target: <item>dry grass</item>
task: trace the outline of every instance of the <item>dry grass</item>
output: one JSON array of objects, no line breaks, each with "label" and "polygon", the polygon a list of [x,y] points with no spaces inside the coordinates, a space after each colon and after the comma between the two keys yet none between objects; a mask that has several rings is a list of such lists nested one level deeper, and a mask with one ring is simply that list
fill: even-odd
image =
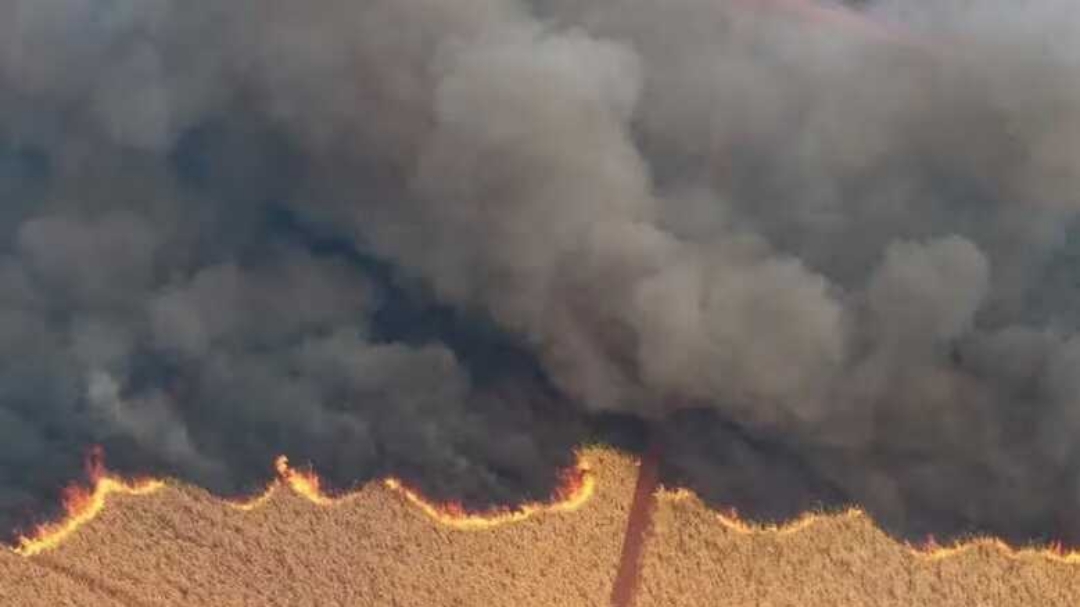
[{"label": "dry grass", "polygon": [[834,607],[1043,607],[1080,605],[1080,565],[1052,561],[1040,555],[1015,556],[989,546],[979,546],[958,555],[937,560],[918,554],[884,534],[866,516],[854,513],[818,518],[813,523],[789,533],[764,532],[748,533],[728,528],[696,498],[661,499],[655,514],[653,532],[643,564],[643,580],[637,607],[681,606],[690,607]]},{"label": "dry grass", "polygon": [[[72,605],[89,607],[208,606],[324,606],[603,607],[608,601],[636,470],[628,459],[596,450],[587,454],[599,478],[598,494],[578,513],[547,515],[486,531],[461,531],[442,527],[381,484],[370,485],[348,500],[329,507],[317,506],[283,490],[253,512],[241,512],[197,489],[171,487],[149,496],[113,498],[103,513],[56,550],[29,559],[0,551],[0,605],[24,607]],[[939,606],[1080,605],[1080,567],[1038,559],[1016,560],[988,548],[938,562],[916,557],[859,517],[831,518],[798,533],[745,535],[726,528],[695,499],[661,499],[645,556],[643,586],[637,607],[672,606]]]},{"label": "dry grass", "polygon": [[[319,507],[287,491],[276,491],[265,505],[244,513],[196,489],[170,487],[146,497],[119,496],[111,500],[104,512],[56,550],[28,559],[9,553],[0,554],[0,606],[104,605],[205,606],[435,606],[538,607],[603,604],[610,590],[621,546],[621,536],[633,481],[633,470],[615,456],[597,451],[586,456],[605,476],[595,496],[576,514],[549,514],[485,531],[459,531],[439,525],[382,484],[372,484],[350,498],[332,506]],[[86,581],[101,580],[98,588]]]}]

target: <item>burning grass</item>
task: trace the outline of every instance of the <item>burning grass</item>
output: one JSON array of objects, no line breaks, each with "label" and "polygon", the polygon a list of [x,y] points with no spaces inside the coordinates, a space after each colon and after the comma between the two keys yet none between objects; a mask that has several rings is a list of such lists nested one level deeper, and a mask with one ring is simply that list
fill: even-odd
[{"label": "burning grass", "polygon": [[[291,467],[263,494],[245,503],[224,502],[198,489],[170,484],[147,496],[111,495],[105,508],[54,549],[25,559],[9,552],[0,555],[0,605],[7,605],[7,580],[39,579],[34,586],[15,585],[12,605],[99,604],[100,589],[72,581],[72,575],[103,581],[114,593],[148,605],[396,605],[405,606],[509,604],[525,606],[602,605],[609,593],[618,558],[625,511],[633,481],[633,469],[612,453],[586,451],[579,466],[567,471],[564,487],[550,504],[534,504],[492,512],[463,514],[459,506],[434,504],[399,482],[374,483],[340,497],[297,490],[298,485],[316,489],[315,475]],[[58,580],[55,593],[46,590],[50,579]],[[86,594],[69,594],[75,586]]]},{"label": "burning grass", "polygon": [[653,533],[644,558],[642,582],[636,607],[667,606],[674,607],[764,605],[869,607],[952,606],[992,605],[996,607],[1069,606],[1080,605],[1080,558],[1053,548],[1017,550],[998,541],[979,539],[948,548],[930,544],[918,548],[894,540],[881,531],[864,512],[856,508],[834,513],[810,513],[782,525],[759,525],[707,508],[696,496],[683,491],[661,493],[654,517]]},{"label": "burning grass", "polygon": [[[374,483],[341,497],[325,495],[315,475],[278,460],[278,480],[262,495],[246,503],[225,502],[193,487],[112,478],[95,458],[97,485],[76,503],[102,504],[66,520],[79,520],[76,530],[28,558],[0,550],[0,604],[31,607],[62,604],[139,606],[260,605],[389,605],[428,607],[432,605],[604,606],[610,597],[637,470],[631,459],[606,451],[589,449],[551,504],[483,514],[463,513],[458,507],[437,505],[397,481]],[[781,527],[758,526],[708,508],[688,492],[661,492],[645,547],[637,607],[774,605],[821,606],[1080,605],[1080,570],[1074,557],[1048,549],[1018,551],[991,540],[918,550],[888,538],[858,509],[836,514],[811,514]],[[499,524],[462,523],[485,517]],[[70,529],[57,524],[44,530]]]}]

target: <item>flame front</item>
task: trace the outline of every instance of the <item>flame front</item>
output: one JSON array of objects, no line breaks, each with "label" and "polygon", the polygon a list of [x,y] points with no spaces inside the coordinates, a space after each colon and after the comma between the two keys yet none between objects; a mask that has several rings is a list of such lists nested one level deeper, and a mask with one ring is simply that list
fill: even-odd
[{"label": "flame front", "polygon": [[[402,496],[407,501],[438,522],[457,529],[486,529],[509,523],[522,521],[540,513],[551,512],[571,512],[580,509],[595,492],[596,480],[587,463],[579,456],[577,465],[562,475],[562,485],[556,490],[554,500],[549,503],[532,503],[513,508],[500,509],[484,513],[470,512],[458,503],[440,504],[426,498],[418,491],[408,487],[399,479],[393,477],[382,480],[383,485]],[[288,487],[293,493],[319,506],[331,506],[351,498],[354,494],[332,497],[323,491],[321,479],[311,470],[299,470],[292,467],[287,456],[282,455],[276,458],[274,466],[278,478],[265,492],[245,501],[229,501],[231,507],[244,511],[252,511],[268,501],[280,486]]]},{"label": "flame front", "polygon": [[909,549],[918,556],[932,561],[943,560],[981,549],[987,549],[1001,553],[1015,559],[1044,559],[1056,562],[1070,564],[1080,564],[1080,551],[1068,550],[1059,542],[1055,542],[1043,547],[1037,547],[1033,546],[1017,548],[1000,539],[991,537],[979,537],[963,541],[959,541],[950,546],[941,546],[931,537],[922,547],[908,545]]},{"label": "flame front", "polygon": [[[104,466],[104,457],[100,448],[94,448],[88,456],[86,466],[90,489],[75,483],[64,490],[64,518],[55,522],[43,524],[18,539],[14,551],[23,556],[33,556],[57,547],[103,511],[109,496],[114,494],[146,495],[166,487],[166,481],[157,479],[125,479],[109,473]],[[484,529],[524,520],[543,512],[571,512],[579,509],[595,492],[596,481],[587,464],[580,457],[577,466],[563,475],[564,484],[557,490],[555,500],[548,504],[528,504],[515,508],[483,513],[470,513],[458,504],[439,505],[426,499],[418,492],[408,488],[398,479],[385,479],[384,484],[438,522],[459,529]],[[287,456],[281,455],[273,463],[278,478],[261,494],[245,501],[226,500],[229,506],[242,511],[251,511],[265,504],[279,487],[286,487],[299,496],[319,506],[330,506],[353,496],[332,497],[323,492],[321,480],[313,471],[292,469]]]},{"label": "flame front", "polygon": [[281,481],[293,490],[297,494],[318,505],[326,506],[332,504],[334,500],[322,492],[320,479],[314,472],[295,470],[289,466],[288,458],[282,454],[275,461],[275,469]]},{"label": "flame front", "polygon": [[[102,451],[96,447],[87,458],[87,475],[90,485],[74,484],[64,490],[64,518],[55,522],[41,524],[28,534],[20,537],[13,549],[18,554],[29,557],[57,547],[102,512],[110,495],[148,495],[166,487],[166,481],[157,479],[126,479],[108,472],[105,468]],[[459,504],[437,504],[395,478],[384,479],[383,484],[437,523],[459,530],[482,530],[522,521],[540,514],[573,512],[582,508],[596,492],[597,479],[586,460],[579,454],[577,466],[564,473],[561,486],[550,503],[533,503],[485,512],[469,512]],[[943,547],[931,539],[921,546],[905,545],[909,553],[921,559],[938,561],[982,549],[995,551],[1015,559],[1043,559],[1072,564],[1080,564],[1080,551],[1067,551],[1060,543],[1042,547],[1014,547],[998,538],[978,537]],[[244,502],[230,501],[228,505],[243,511],[254,510],[268,501],[278,488],[287,487],[295,494],[319,506],[330,506],[359,494],[355,493],[333,498],[322,491],[320,478],[313,471],[293,469],[284,455],[275,460],[276,479],[263,494]],[[745,535],[768,534],[787,535],[805,530],[819,523],[846,517],[871,518],[859,507],[837,513],[807,513],[790,522],[781,524],[760,524],[743,520],[733,511],[716,513],[718,523],[733,532]],[[694,493],[684,489],[672,490],[662,489],[657,493],[660,499],[670,501],[699,499]]]},{"label": "flame front", "polygon": [[263,493],[247,499],[229,499],[225,500],[228,506],[240,511],[247,512],[255,510],[267,502],[273,494],[276,484],[276,482],[269,485]]},{"label": "flame front", "polygon": [[[1034,559],[1043,559],[1061,563],[1080,564],[1080,551],[1067,549],[1060,543],[1055,542],[1045,546],[1015,547],[1000,539],[991,537],[978,537],[960,540],[949,546],[941,545],[931,536],[923,545],[903,544],[908,552],[917,558],[929,561],[938,561],[960,556],[981,549],[987,549],[1017,560]],[[775,535],[789,535],[806,530],[817,524],[842,518],[860,518],[872,521],[870,515],[862,509],[855,506],[838,512],[807,512],[788,522],[779,524],[750,522],[742,519],[734,509],[716,513],[719,523],[730,531],[742,535],[770,534]],[[657,496],[668,501],[679,501],[691,499],[699,499],[697,495],[687,489],[661,489]]]},{"label": "flame front", "polygon": [[322,492],[320,478],[313,472],[294,469],[290,466],[288,456],[280,455],[274,460],[274,469],[277,477],[261,494],[245,499],[225,501],[232,508],[245,512],[254,510],[268,502],[278,488],[283,485],[289,488],[296,494],[319,506],[330,506],[337,500],[328,496]]},{"label": "flame front", "polygon": [[165,486],[165,482],[154,479],[126,480],[109,474],[105,471],[103,454],[100,448],[94,448],[86,460],[87,475],[92,488],[88,489],[79,485],[71,485],[64,490],[63,505],[66,517],[56,522],[39,525],[30,534],[19,537],[14,551],[22,556],[32,556],[56,547],[77,531],[80,527],[94,518],[104,509],[108,496],[114,494],[143,495],[155,492]]},{"label": "flame front", "polygon": [[480,513],[468,511],[458,503],[438,504],[427,499],[415,490],[408,487],[399,479],[391,478],[384,480],[385,486],[398,493],[432,519],[443,525],[461,530],[483,530],[526,520],[536,515],[546,513],[564,513],[577,511],[586,504],[596,491],[596,480],[588,464],[580,456],[577,466],[569,472],[564,474],[562,486],[556,491],[555,498],[551,503],[528,503],[511,509],[509,508]]}]

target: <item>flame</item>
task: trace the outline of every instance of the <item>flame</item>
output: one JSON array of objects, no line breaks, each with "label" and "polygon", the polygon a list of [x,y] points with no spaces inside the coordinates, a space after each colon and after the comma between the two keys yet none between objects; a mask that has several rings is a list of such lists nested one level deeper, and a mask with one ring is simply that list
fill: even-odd
[{"label": "flame", "polygon": [[[103,451],[96,446],[87,456],[86,467],[90,488],[75,483],[64,490],[64,517],[57,521],[41,524],[28,534],[19,537],[13,551],[27,558],[55,548],[104,511],[108,497],[113,494],[142,495],[153,493],[167,486],[167,481],[159,479],[125,479],[110,473],[105,469]],[[400,480],[392,478],[383,481],[384,485],[398,493],[438,522],[459,529],[483,529],[524,520],[542,512],[571,512],[579,509],[595,492],[596,481],[589,467],[580,456],[577,466],[563,475],[564,484],[556,492],[555,500],[549,504],[527,504],[514,509],[499,510],[487,513],[470,513],[458,504],[439,505],[426,499],[417,491],[407,488]],[[242,511],[252,511],[267,503],[276,490],[285,486],[295,494],[319,506],[331,506],[356,494],[332,497],[322,491],[320,478],[312,471],[292,469],[287,457],[283,455],[275,458],[274,467],[277,477],[263,493],[246,500],[224,500],[230,507]]]},{"label": "flame", "polygon": [[299,471],[290,467],[288,458],[283,455],[275,459],[275,469],[281,481],[299,495],[318,505],[324,506],[333,504],[334,499],[323,493],[320,487],[321,482],[318,476],[312,471]]},{"label": "flame", "polygon": [[784,523],[754,523],[745,521],[740,518],[736,510],[732,509],[725,513],[716,513],[722,525],[735,532],[747,535],[766,533],[778,535],[788,535],[800,532],[822,522],[843,518],[858,518],[867,516],[862,510],[857,508],[851,508],[844,511],[832,513],[807,512],[792,520]]},{"label": "flame", "polygon": [[[400,495],[431,518],[451,528],[472,530],[493,528],[504,524],[522,521],[544,512],[572,512],[581,508],[595,493],[596,480],[588,464],[579,454],[577,465],[569,471],[562,474],[562,482],[552,502],[547,504],[531,503],[512,508],[499,509],[488,512],[470,512],[460,504],[452,503],[440,504],[426,498],[417,490],[410,488],[401,480],[393,477],[384,479],[381,484]],[[299,470],[292,468],[287,457],[283,455],[276,458],[274,466],[278,479],[268,487],[264,493],[244,501],[229,501],[231,507],[244,511],[252,511],[268,501],[278,487],[286,486],[295,494],[319,506],[331,506],[354,496],[349,494],[338,497],[331,497],[323,491],[321,481],[317,474],[309,470]]]},{"label": "flame", "polygon": [[542,513],[565,513],[577,511],[586,504],[596,491],[596,480],[588,464],[580,456],[577,466],[569,472],[563,475],[562,486],[556,491],[555,500],[547,504],[537,503],[525,504],[512,509],[500,509],[483,513],[469,512],[459,504],[453,503],[441,505],[430,501],[414,489],[409,488],[400,479],[390,478],[384,481],[385,486],[398,493],[432,519],[443,525],[460,530],[484,530],[511,523],[520,522]]},{"label": "flame", "polygon": [[229,507],[245,512],[249,512],[255,510],[265,504],[272,496],[277,485],[277,481],[269,485],[263,493],[247,499],[230,499],[224,500]]},{"label": "flame", "polygon": [[[561,485],[550,503],[532,503],[484,512],[470,512],[457,503],[437,504],[396,478],[387,478],[381,482],[437,523],[459,530],[483,530],[526,520],[540,514],[574,512],[580,510],[596,492],[597,480],[587,460],[579,452],[577,465],[563,473]],[[94,448],[87,457],[86,472],[90,487],[75,483],[64,490],[64,517],[57,521],[38,525],[32,532],[19,537],[13,549],[15,553],[28,557],[56,548],[103,511],[110,495],[147,495],[165,488],[167,481],[153,478],[126,479],[108,472],[105,467],[102,449]],[[927,561],[939,561],[980,550],[992,550],[1013,559],[1044,559],[1060,563],[1080,564],[1080,550],[1067,550],[1060,542],[1044,546],[1015,547],[998,538],[976,537],[942,547],[931,537],[922,545],[903,544],[910,554]],[[320,478],[313,471],[292,469],[286,456],[279,456],[273,464],[278,478],[261,494],[245,501],[227,501],[229,506],[242,511],[254,510],[266,503],[278,488],[287,487],[295,494],[319,506],[330,506],[359,494],[331,497],[322,490]],[[715,512],[718,522],[730,531],[744,535],[768,534],[787,535],[803,531],[819,523],[844,518],[872,519],[864,510],[855,507],[839,512],[808,512],[789,522],[778,524],[765,524],[743,520],[735,510]],[[656,497],[666,501],[701,500],[690,490],[660,488]]]},{"label": "flame", "polygon": [[1061,542],[1052,542],[1045,546],[1029,546],[1017,548],[998,538],[988,537],[977,537],[955,543],[949,546],[941,546],[932,536],[921,546],[906,545],[910,551],[922,558],[932,561],[944,560],[982,549],[995,551],[1016,560],[1042,559],[1065,564],[1080,564],[1080,551],[1066,549]]},{"label": "flame", "polygon": [[266,488],[262,493],[246,499],[232,500],[226,500],[227,505],[235,509],[247,512],[259,508],[269,500],[279,487],[286,486],[296,494],[315,504],[322,506],[328,506],[333,504],[338,500],[323,493],[320,479],[314,472],[306,470],[296,470],[290,466],[288,457],[283,454],[274,459],[274,469],[277,478],[271,483]]},{"label": "flame", "polygon": [[77,531],[80,527],[94,518],[104,509],[108,496],[112,494],[145,495],[157,491],[166,485],[163,481],[152,479],[128,480],[109,474],[104,467],[104,457],[100,448],[94,448],[87,457],[86,470],[92,489],[75,484],[71,485],[64,490],[63,506],[65,511],[65,517],[57,522],[41,524],[30,533],[19,537],[14,551],[23,556],[32,556],[56,547]]},{"label": "flame", "polygon": [[[1013,560],[1044,559],[1059,563],[1080,564],[1080,550],[1067,550],[1061,542],[1053,542],[1045,546],[1016,547],[998,538],[988,537],[976,537],[958,541],[948,546],[942,546],[931,536],[922,545],[904,544],[908,552],[917,558],[927,561],[942,561],[982,549],[995,551]],[[750,522],[742,519],[734,509],[715,513],[720,524],[732,532],[744,535],[771,534],[776,535],[788,535],[807,530],[817,524],[840,519],[852,518],[873,521],[866,511],[856,506],[834,512],[807,512],[790,521],[779,524]],[[686,489],[672,489],[662,488],[658,493],[658,497],[667,501],[700,500],[696,494]]]}]

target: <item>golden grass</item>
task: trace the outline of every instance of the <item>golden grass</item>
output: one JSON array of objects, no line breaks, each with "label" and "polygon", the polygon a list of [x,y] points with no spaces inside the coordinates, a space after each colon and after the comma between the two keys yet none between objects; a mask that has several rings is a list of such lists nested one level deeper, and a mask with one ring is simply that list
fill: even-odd
[{"label": "golden grass", "polygon": [[[610,590],[619,557],[625,514],[633,484],[633,467],[616,455],[597,451],[585,456],[603,475],[602,485],[576,513],[553,512],[487,530],[459,530],[440,524],[385,483],[372,483],[353,496],[328,506],[318,506],[290,491],[277,490],[262,504],[245,512],[194,488],[169,486],[148,496],[115,495],[101,514],[55,549],[29,558],[6,552],[0,553],[0,606],[110,605],[104,598],[141,606],[282,606],[549,607],[559,605],[603,605]],[[84,583],[86,579],[99,579],[107,591]]]},{"label": "golden grass", "polygon": [[[575,513],[553,512],[487,530],[460,530],[438,523],[394,489],[375,482],[348,499],[320,507],[290,491],[277,490],[259,505],[245,512],[194,488],[170,485],[150,495],[114,495],[99,516],[84,525],[57,548],[29,558],[0,550],[0,605],[18,607],[86,606],[91,607],[230,606],[605,607],[611,590],[636,471],[631,459],[594,449],[585,454],[599,480],[594,497]],[[645,553],[638,607],[770,607],[949,606],[982,607],[1080,605],[1080,567],[1035,556],[1015,557],[986,544],[937,561],[916,555],[857,514],[822,518],[786,534],[729,526],[692,496],[660,498]]]},{"label": "golden grass", "polygon": [[833,515],[808,517],[780,529],[754,529],[743,524],[727,522],[695,497],[683,495],[661,497],[655,514],[652,535],[645,555],[638,607],[745,607],[834,607],[1039,607],[1080,605],[1080,566],[1038,551],[1016,552],[985,542],[946,557],[918,552],[886,535],[857,509]]}]

